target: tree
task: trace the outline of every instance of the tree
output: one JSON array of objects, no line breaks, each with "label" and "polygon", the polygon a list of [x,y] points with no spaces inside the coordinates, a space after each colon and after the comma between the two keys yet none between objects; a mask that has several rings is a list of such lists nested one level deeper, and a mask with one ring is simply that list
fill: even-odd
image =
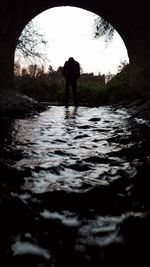
[{"label": "tree", "polygon": [[47,44],[47,42],[44,37],[44,35],[40,33],[38,28],[34,21],[30,21],[26,26],[22,32],[22,33],[19,38],[18,41],[16,49],[15,57],[15,61],[26,62],[30,62],[34,63],[38,60],[45,61],[47,61],[47,57],[46,56],[43,52],[44,51]]},{"label": "tree", "polygon": [[111,79],[116,75],[112,74],[109,70],[108,74],[105,75],[105,81],[106,83],[110,81],[111,81]]},{"label": "tree", "polygon": [[28,75],[28,72],[26,68],[24,66],[22,69],[21,76],[23,77]]},{"label": "tree", "polygon": [[19,62],[15,62],[14,67],[14,73],[15,77],[22,75],[21,74],[21,66]]},{"label": "tree", "polygon": [[104,18],[100,17],[96,17],[94,21],[93,27],[94,29],[94,38],[98,38],[103,37],[105,38],[105,42],[108,44],[109,42],[113,40],[114,33],[115,31],[114,27],[107,21]]},{"label": "tree", "polygon": [[37,77],[41,77],[44,76],[45,72],[45,69],[43,63],[40,67],[39,65],[37,69],[37,74],[36,75]]},{"label": "tree", "polygon": [[54,71],[53,67],[50,65],[49,64],[48,70],[48,74],[52,74]]}]

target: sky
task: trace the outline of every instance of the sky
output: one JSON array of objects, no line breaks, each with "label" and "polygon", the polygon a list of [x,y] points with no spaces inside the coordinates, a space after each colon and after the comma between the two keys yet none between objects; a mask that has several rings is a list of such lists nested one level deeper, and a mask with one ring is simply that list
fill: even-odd
[{"label": "sky", "polygon": [[43,12],[34,18],[34,20],[38,27],[40,32],[44,34],[45,38],[48,42],[47,47],[44,52],[46,53],[49,60],[49,65],[53,65],[52,66],[55,71],[59,66],[63,66],[65,61],[70,57],[72,57],[79,62],[84,72],[89,73],[93,72],[96,76],[98,73],[105,74],[111,73],[113,74],[117,73],[118,65],[123,61],[129,61],[126,48],[123,41],[118,33],[116,32],[113,40],[110,44],[106,46],[104,38],[94,39],[93,30],[93,25],[96,15],[93,13],[80,8],[70,7],[55,7],[57,8],[52,8]]}]

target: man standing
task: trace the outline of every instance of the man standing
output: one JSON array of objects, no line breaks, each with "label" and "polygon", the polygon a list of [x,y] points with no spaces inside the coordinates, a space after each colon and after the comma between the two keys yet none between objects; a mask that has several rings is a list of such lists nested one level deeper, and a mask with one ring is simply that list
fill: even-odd
[{"label": "man standing", "polygon": [[65,96],[65,106],[68,107],[69,99],[69,90],[71,86],[73,94],[73,99],[75,107],[79,106],[78,105],[77,92],[77,79],[79,78],[80,74],[80,66],[78,62],[73,59],[75,58],[71,57],[65,63],[63,69],[63,76],[64,76],[66,80],[65,91],[66,89]]}]

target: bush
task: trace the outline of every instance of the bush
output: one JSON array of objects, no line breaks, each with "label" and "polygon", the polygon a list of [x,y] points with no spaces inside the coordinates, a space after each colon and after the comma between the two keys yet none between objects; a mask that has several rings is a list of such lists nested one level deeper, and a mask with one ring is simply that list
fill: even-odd
[{"label": "bush", "polygon": [[[84,74],[78,81],[78,92],[79,104],[85,106],[97,106],[117,103],[121,101],[131,100],[134,96],[130,90],[129,92],[128,85],[128,72],[129,64],[123,64],[116,75],[109,81],[105,85],[103,76],[95,76],[92,74]],[[61,73],[61,76],[59,72],[54,72],[50,74],[44,74],[40,76],[34,77],[27,74],[25,75],[16,77],[16,89],[20,92],[25,94],[39,101],[44,102],[50,102],[54,104],[60,105],[64,105],[65,83]],[[73,103],[72,99],[72,95],[70,91],[70,104]]]}]

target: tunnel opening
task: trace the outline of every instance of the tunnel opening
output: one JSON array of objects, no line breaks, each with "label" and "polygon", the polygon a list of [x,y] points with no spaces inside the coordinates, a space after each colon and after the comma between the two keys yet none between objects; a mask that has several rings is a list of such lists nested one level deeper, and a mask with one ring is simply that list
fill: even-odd
[{"label": "tunnel opening", "polygon": [[[47,57],[49,57],[49,62],[45,64],[44,60],[39,65],[40,57],[36,58],[23,68],[19,62],[19,58],[17,55],[18,49],[15,55],[15,74],[17,83],[16,84],[17,89],[31,97],[44,102],[50,101],[52,103],[63,104],[63,91],[65,86],[65,82],[62,73],[62,69],[65,61],[71,56],[72,56],[79,61],[81,68],[81,75],[78,83],[79,93],[79,97],[81,100],[81,105],[92,105],[92,98],[93,100],[93,105],[108,104],[119,100],[116,99],[120,93],[118,92],[116,98],[110,90],[111,96],[109,97],[109,92],[106,93],[108,96],[103,95],[106,90],[107,92],[106,84],[117,72],[121,61],[125,61],[122,66],[128,63],[128,58],[125,46],[119,34],[115,30],[115,41],[106,48],[106,46],[103,37],[102,41],[94,40],[94,29],[93,29],[95,17],[99,17],[97,15],[84,9],[66,6],[49,9],[38,15],[34,19],[35,22],[42,25],[42,30],[48,39],[49,45],[49,49],[47,52]],[[31,39],[38,36],[34,36],[35,32],[31,30]],[[126,86],[128,86],[128,78],[126,73]],[[124,92],[128,92],[126,88],[123,88]],[[28,36],[23,35],[28,41]],[[99,103],[97,100],[98,98],[102,100]],[[72,105],[72,93],[70,100]],[[23,57],[23,61],[25,64],[25,58]],[[29,33],[30,35],[30,28],[28,28]],[[29,46],[25,49],[29,50]],[[60,27],[60,20],[62,25]],[[104,101],[105,98],[109,99]]]},{"label": "tunnel opening", "polygon": [[[147,14],[146,5],[141,11],[138,4],[136,7],[136,9],[130,8],[129,1],[123,10],[119,3],[119,6],[116,2],[108,4],[101,1],[96,5],[93,6],[91,3],[85,3],[84,1],[80,3],[76,0],[69,1],[65,0],[61,3],[65,6],[66,5],[78,6],[76,7],[84,8],[90,11],[102,16],[114,26],[122,37],[126,45],[128,53],[130,59],[129,82],[130,90],[134,90],[140,96],[148,95],[149,91],[149,43],[150,39],[148,33],[147,35],[148,30],[149,20]],[[1,44],[1,50],[0,60],[1,67],[0,82],[1,80],[0,86],[5,89],[10,90],[14,88],[13,80],[14,64],[13,66],[15,47],[16,49],[16,43],[23,29],[28,22],[41,12],[50,8],[57,7],[58,3],[46,1],[41,3],[40,1],[35,5],[34,0],[29,4],[27,1],[23,6],[17,2],[11,4],[9,8],[2,2],[1,31],[1,40],[3,40]],[[128,12],[130,19],[125,16]],[[5,30],[2,29],[5,24]],[[134,17],[132,16],[132,12],[134,13]],[[10,29],[10,24],[11,26],[11,32]]]}]

